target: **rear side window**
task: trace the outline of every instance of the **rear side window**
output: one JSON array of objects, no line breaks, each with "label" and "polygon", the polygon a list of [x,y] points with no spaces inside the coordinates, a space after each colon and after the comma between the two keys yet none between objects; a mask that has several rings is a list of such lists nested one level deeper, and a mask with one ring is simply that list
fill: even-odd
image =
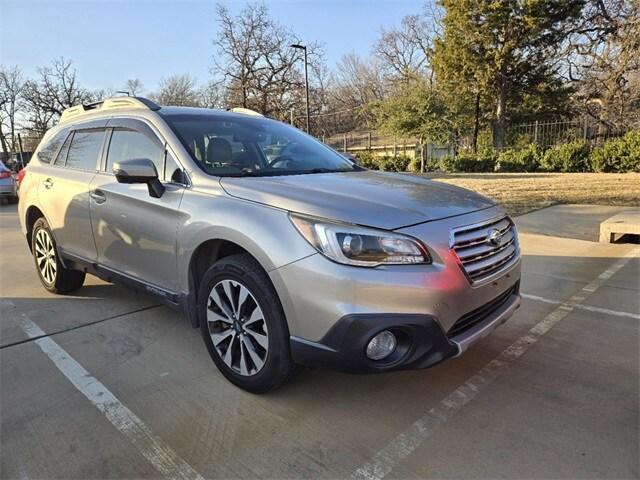
[{"label": "rear side window", "polygon": [[38,158],[40,162],[45,163],[51,163],[62,144],[67,137],[69,131],[65,129],[59,132],[49,139],[38,152]]},{"label": "rear side window", "polygon": [[55,157],[54,163],[56,166],[60,166],[64,167],[70,146],[72,140],[74,135],[72,134],[68,135],[62,147],[59,151],[56,158]]},{"label": "rear side window", "polygon": [[127,160],[144,158],[149,159],[153,162],[160,178],[163,179],[164,167],[164,148],[160,143],[153,140],[143,133],[134,130],[118,128],[113,130],[109,146],[107,159],[106,172],[112,173],[114,163]]},{"label": "rear side window", "polygon": [[105,134],[104,130],[81,130],[75,132],[67,155],[66,163],[66,167],[70,168],[86,170],[97,170],[97,164]]}]

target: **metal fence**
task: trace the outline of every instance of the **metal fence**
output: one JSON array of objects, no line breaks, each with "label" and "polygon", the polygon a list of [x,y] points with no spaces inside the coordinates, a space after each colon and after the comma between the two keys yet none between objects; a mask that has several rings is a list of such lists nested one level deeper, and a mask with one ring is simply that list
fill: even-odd
[{"label": "metal fence", "polygon": [[[592,145],[598,145],[609,139],[622,136],[631,129],[640,127],[640,124],[623,127],[616,127],[589,117],[584,116],[578,119],[569,120],[543,121],[513,125],[507,129],[507,147],[513,148],[530,144],[536,144],[543,148],[580,139],[587,141]],[[377,155],[388,155],[393,156],[404,155],[417,159],[422,151],[425,159],[441,158],[454,155],[454,146],[429,144],[422,146],[417,138],[411,137],[398,137],[384,134],[374,131],[352,131],[326,137],[320,134],[319,138],[326,144],[339,151],[353,153],[369,151]],[[464,138],[459,147],[469,147],[470,139]],[[490,129],[486,132],[490,141],[491,133]]]},{"label": "metal fence", "polygon": [[610,125],[587,116],[578,119],[551,121],[537,121],[532,123],[520,124],[509,127],[507,138],[509,146],[514,146],[532,143],[545,148],[558,144],[581,139],[586,141],[593,145],[598,145],[609,139],[624,135],[631,128]]}]

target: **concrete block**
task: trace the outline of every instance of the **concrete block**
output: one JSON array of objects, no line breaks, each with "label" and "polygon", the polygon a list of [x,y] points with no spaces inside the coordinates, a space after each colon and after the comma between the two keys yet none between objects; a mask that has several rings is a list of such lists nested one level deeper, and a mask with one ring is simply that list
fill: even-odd
[{"label": "concrete block", "polygon": [[600,224],[600,235],[599,240],[603,243],[614,243],[616,235],[633,234],[640,235],[640,208],[623,212],[613,216],[607,219]]}]

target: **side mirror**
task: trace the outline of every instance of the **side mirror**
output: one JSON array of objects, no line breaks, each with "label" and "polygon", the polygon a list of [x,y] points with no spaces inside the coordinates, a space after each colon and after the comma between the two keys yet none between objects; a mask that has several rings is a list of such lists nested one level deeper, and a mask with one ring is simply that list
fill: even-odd
[{"label": "side mirror", "polygon": [[159,180],[157,171],[154,164],[150,159],[143,158],[122,161],[114,163],[113,169],[116,179],[119,183],[130,184],[145,183],[148,187],[149,195],[155,198],[159,198],[163,195],[165,188]]}]

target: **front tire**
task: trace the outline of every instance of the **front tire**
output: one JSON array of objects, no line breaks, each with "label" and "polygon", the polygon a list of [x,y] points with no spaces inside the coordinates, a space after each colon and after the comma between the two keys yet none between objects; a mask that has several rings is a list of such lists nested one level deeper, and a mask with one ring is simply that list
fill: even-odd
[{"label": "front tire", "polygon": [[246,254],[228,256],[215,263],[204,275],[199,290],[197,307],[202,335],[210,355],[217,367],[228,380],[241,388],[254,393],[263,393],[279,387],[290,377],[294,370],[289,347],[289,334],[284,314],[276,293],[266,273],[252,257]]},{"label": "front tire", "polygon": [[46,220],[42,217],[35,222],[32,232],[32,251],[36,266],[39,278],[45,289],[53,293],[60,294],[68,294],[82,287],[85,279],[85,272],[65,268],[60,259],[54,238]]}]

